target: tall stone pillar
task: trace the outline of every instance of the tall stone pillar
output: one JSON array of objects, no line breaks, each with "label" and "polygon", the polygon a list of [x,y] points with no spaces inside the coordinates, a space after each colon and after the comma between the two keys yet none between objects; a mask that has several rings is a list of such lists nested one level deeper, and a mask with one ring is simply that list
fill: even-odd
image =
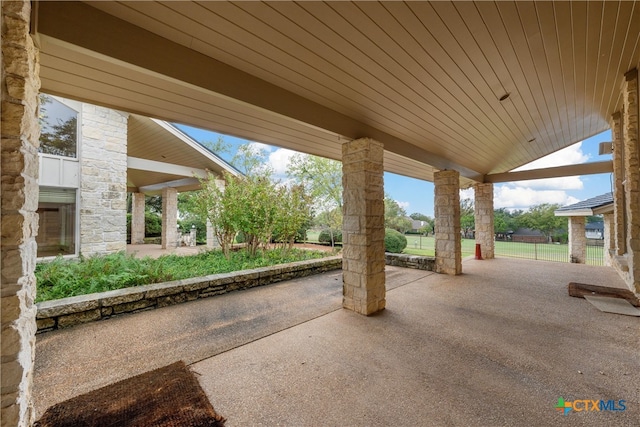
[{"label": "tall stone pillar", "polygon": [[220,248],[220,244],[218,239],[215,234],[215,231],[213,227],[211,222],[207,219],[206,222],[206,245],[207,249],[215,249]]},{"label": "tall stone pillar", "polygon": [[570,215],[568,223],[569,232],[568,232],[570,261],[574,263],[579,263],[584,264],[586,261],[586,245],[585,222],[585,217],[571,216]]},{"label": "tall stone pillar", "polygon": [[474,188],[475,194],[474,210],[475,222],[475,238],[476,244],[480,244],[483,259],[494,259],[494,216],[493,193],[493,183],[485,183],[483,184],[475,184]]},{"label": "tall stone pillar", "polygon": [[34,420],[32,395],[33,366],[35,353],[36,309],[34,302],[36,291],[36,282],[34,273],[37,248],[35,238],[38,228],[38,149],[40,130],[38,119],[39,63],[38,52],[29,33],[31,1],[2,1],[1,117],[2,136],[0,168],[2,174],[1,187],[1,245],[0,249],[1,293],[1,392],[0,419],[3,426],[30,426]]},{"label": "tall stone pillar", "polygon": [[[215,229],[209,219],[207,217],[206,222],[206,245],[207,249],[216,249],[221,247],[219,240],[216,235]],[[215,181],[215,183],[217,188],[222,192],[224,192],[226,184],[225,179],[219,179]]]},{"label": "tall stone pillar", "polygon": [[162,249],[175,248],[177,245],[177,191],[175,188],[165,187],[162,191]]},{"label": "tall stone pillar", "polygon": [[435,195],[435,204],[434,208],[435,218],[435,238],[436,272],[453,275],[462,274],[461,253],[460,199],[459,192],[459,172],[452,170],[445,170],[434,173]]},{"label": "tall stone pillar", "polygon": [[640,293],[640,164],[639,139],[639,107],[638,70],[634,69],[625,74],[625,81],[623,87],[623,129],[625,182],[626,228],[627,260],[631,283],[628,284],[634,292]]},{"label": "tall stone pillar", "polygon": [[624,148],[622,126],[622,115],[618,112],[613,115],[611,122],[613,153],[613,189],[614,211],[614,219],[612,233],[615,255],[623,255],[626,251],[626,244],[625,231],[626,227],[625,220],[625,191],[623,183],[625,179],[624,162]]},{"label": "tall stone pillar", "polygon": [[370,315],[385,308],[386,297],[385,281],[384,216],[383,161],[383,144],[366,138],[352,141],[342,145],[343,179],[343,307],[365,315]]},{"label": "tall stone pillar", "polygon": [[612,229],[614,225],[614,214],[610,213],[603,215],[604,225],[604,241],[603,250],[604,266],[612,266],[611,255],[613,253],[615,253],[615,242],[612,235]]},{"label": "tall stone pillar", "polygon": [[145,235],[145,195],[142,193],[132,193],[132,204],[131,227],[131,244],[143,244]]}]

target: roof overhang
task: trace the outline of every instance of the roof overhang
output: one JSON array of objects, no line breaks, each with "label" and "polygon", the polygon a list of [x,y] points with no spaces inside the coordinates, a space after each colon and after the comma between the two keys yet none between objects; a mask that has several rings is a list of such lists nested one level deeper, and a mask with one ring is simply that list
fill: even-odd
[{"label": "roof overhang", "polygon": [[635,2],[513,2],[150,2],[35,2],[33,34],[40,47],[42,89],[47,92],[165,120],[181,123],[338,160],[344,141],[367,136],[381,141],[385,148],[385,170],[431,181],[436,170],[458,169],[465,183],[482,182],[608,129],[611,115],[620,110],[623,75],[640,63],[640,9]]},{"label": "roof overhang", "polygon": [[226,173],[236,176],[241,174],[235,168],[169,123],[159,120],[133,114],[128,118],[127,147],[127,181],[128,191],[141,192],[150,195],[161,193],[162,189],[168,187],[174,188],[179,192],[196,190],[200,188],[200,179],[208,177],[208,173],[221,177]]}]

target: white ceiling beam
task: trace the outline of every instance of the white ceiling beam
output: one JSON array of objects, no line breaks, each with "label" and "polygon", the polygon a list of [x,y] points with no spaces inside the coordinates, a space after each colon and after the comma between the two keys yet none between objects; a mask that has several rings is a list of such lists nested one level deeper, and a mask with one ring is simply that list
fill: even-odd
[{"label": "white ceiling beam", "polygon": [[484,183],[497,183],[549,178],[607,173],[613,172],[613,165],[612,161],[605,161],[601,162],[595,162],[538,169],[501,173],[485,175]]},{"label": "white ceiling beam", "polygon": [[165,188],[170,187],[170,188],[191,187],[197,184],[199,187],[200,183],[199,180],[195,178],[186,178],[182,179],[169,181],[161,183],[138,187],[138,192],[147,194],[156,192],[160,191]]},{"label": "white ceiling beam", "polygon": [[194,175],[200,178],[207,178],[207,172],[202,169],[162,162],[127,156],[127,167],[131,169],[175,175],[189,177],[194,177]]}]

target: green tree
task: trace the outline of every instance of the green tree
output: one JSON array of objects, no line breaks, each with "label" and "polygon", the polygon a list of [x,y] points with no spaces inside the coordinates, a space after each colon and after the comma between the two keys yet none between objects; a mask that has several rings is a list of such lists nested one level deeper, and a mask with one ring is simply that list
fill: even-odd
[{"label": "green tree", "polygon": [[469,198],[465,198],[460,200],[460,222],[461,228],[465,237],[469,236],[471,231],[473,231],[475,227],[475,222],[474,205],[473,200]]},{"label": "green tree", "polygon": [[391,228],[403,234],[410,230],[412,225],[411,219],[407,215],[406,210],[400,206],[398,202],[393,199],[390,195],[386,194],[384,199],[385,213],[384,217],[385,223],[385,228]]},{"label": "green tree", "polygon": [[287,176],[305,189],[305,193],[310,195],[314,209],[318,214],[314,221],[318,226],[328,229],[332,237],[332,248],[335,243],[334,233],[342,228],[342,208],[343,198],[342,175],[342,166],[340,162],[320,157],[304,154],[296,154],[291,157],[287,166]]},{"label": "green tree", "polygon": [[553,235],[558,232],[566,232],[568,222],[567,217],[556,217],[554,212],[561,206],[558,204],[549,204],[545,203],[530,207],[529,210],[521,215],[521,221],[524,226],[533,229],[538,230],[544,234],[549,241],[551,241]]},{"label": "green tree", "polygon": [[409,215],[410,218],[414,220],[424,221],[428,221],[432,219],[428,216],[421,213],[413,213]]},{"label": "green tree", "polygon": [[305,225],[309,224],[312,216],[312,198],[305,193],[305,189],[300,185],[295,185],[288,187],[280,187],[276,199],[275,197],[276,214],[274,235],[281,241],[284,248],[289,249],[292,247],[297,235],[303,228],[306,234]]},{"label": "green tree", "polygon": [[200,216],[209,220],[213,228],[216,237],[226,258],[230,259],[230,253],[237,231],[233,218],[234,212],[232,209],[233,205],[230,200],[238,190],[238,184],[233,176],[225,171],[226,184],[223,190],[218,182],[219,178],[211,173],[208,174],[207,178],[200,179],[201,185],[201,190],[197,192],[195,200],[195,207]]}]

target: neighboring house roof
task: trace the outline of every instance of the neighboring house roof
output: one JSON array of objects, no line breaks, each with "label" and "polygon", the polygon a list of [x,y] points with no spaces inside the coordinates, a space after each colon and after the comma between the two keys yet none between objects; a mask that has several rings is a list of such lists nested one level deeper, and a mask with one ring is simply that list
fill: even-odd
[{"label": "neighboring house roof", "polygon": [[524,236],[544,236],[544,234],[538,230],[536,230],[528,228],[520,228],[516,230],[516,231],[512,233],[513,235]]},{"label": "neighboring house roof", "polygon": [[574,204],[562,207],[554,211],[556,216],[588,216],[613,212],[613,193],[609,192]]},{"label": "neighboring house roof", "polygon": [[411,226],[413,230],[418,230],[425,226],[426,224],[426,222],[421,220],[414,220],[410,218],[409,218],[411,221],[412,226]]},{"label": "neighboring house roof", "polygon": [[173,125],[167,122],[138,115],[131,113],[128,123],[128,135],[127,152],[128,156],[127,183],[129,190],[149,194],[158,194],[166,187],[176,188],[179,192],[200,189],[200,184],[198,177],[205,178],[207,170],[221,177],[224,171],[237,176],[241,174],[238,170]]},{"label": "neighboring house roof", "polygon": [[604,229],[604,223],[602,222],[591,222],[593,223],[589,223],[585,224],[585,230],[590,231],[603,231]]}]

